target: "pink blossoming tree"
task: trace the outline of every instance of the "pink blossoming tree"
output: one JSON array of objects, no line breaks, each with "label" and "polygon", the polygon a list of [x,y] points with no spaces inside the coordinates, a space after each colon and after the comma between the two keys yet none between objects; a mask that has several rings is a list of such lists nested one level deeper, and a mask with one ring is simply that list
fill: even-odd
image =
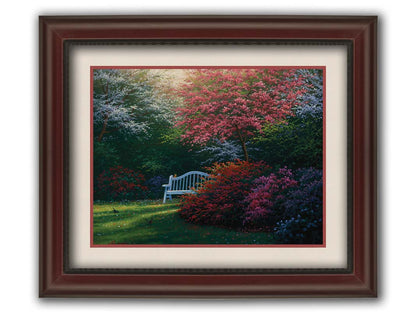
[{"label": "pink blossoming tree", "polygon": [[305,91],[303,77],[294,69],[286,70],[267,68],[263,69],[199,69],[190,71],[188,77],[179,92],[184,100],[184,105],[179,108],[179,120],[176,125],[183,127],[185,131],[181,138],[189,143],[204,145],[212,139],[218,139],[222,141],[229,139],[237,140],[241,145],[246,162],[249,160],[246,144],[250,138],[266,124],[284,122],[287,117],[293,114],[293,108],[300,104],[299,100]]}]

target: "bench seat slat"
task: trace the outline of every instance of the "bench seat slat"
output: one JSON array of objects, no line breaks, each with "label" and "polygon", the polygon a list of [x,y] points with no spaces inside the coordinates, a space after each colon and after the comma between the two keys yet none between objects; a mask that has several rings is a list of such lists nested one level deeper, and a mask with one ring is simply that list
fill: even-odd
[{"label": "bench seat slat", "polygon": [[175,195],[184,194],[191,193],[195,193],[195,191],[189,190],[178,190],[176,191],[167,191],[167,194]]}]

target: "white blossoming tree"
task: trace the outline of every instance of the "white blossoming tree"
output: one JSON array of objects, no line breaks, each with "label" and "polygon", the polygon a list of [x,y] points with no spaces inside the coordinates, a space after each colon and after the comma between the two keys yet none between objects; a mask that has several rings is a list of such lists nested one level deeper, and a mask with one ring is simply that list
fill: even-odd
[{"label": "white blossoming tree", "polygon": [[155,73],[148,70],[96,69],[94,72],[94,92],[93,96],[94,106],[94,117],[93,115],[95,141],[100,142],[106,138],[119,132],[125,135],[133,135],[139,137],[145,138],[150,135],[149,131],[151,127],[158,127],[160,123],[165,124],[170,124],[173,119],[172,101],[167,98],[166,94],[160,91],[164,88],[160,84],[160,79]]}]

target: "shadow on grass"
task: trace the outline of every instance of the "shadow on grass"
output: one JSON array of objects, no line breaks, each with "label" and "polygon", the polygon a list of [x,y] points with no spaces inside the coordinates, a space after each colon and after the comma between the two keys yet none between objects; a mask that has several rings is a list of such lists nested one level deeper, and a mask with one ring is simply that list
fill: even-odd
[{"label": "shadow on grass", "polygon": [[110,203],[94,203],[94,243],[99,245],[104,244],[274,244],[273,238],[271,233],[246,233],[225,229],[209,226],[201,226],[187,223],[182,220],[177,212],[179,208],[177,200],[164,205],[159,201],[142,201],[124,204]]}]

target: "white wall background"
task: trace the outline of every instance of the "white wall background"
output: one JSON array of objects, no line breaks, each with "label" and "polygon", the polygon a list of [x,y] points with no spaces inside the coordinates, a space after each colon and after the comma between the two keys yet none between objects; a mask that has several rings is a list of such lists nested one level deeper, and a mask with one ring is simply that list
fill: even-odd
[{"label": "white wall background", "polygon": [[[345,1],[304,0],[276,1],[236,1],[214,0],[200,2],[182,0],[170,1],[104,0],[100,1],[80,0],[63,1],[39,0],[35,1],[3,1],[1,6],[0,111],[0,199],[0,245],[2,249],[0,260],[0,303],[3,311],[104,311],[113,310],[120,311],[144,309],[166,311],[208,311],[217,310],[238,311],[267,310],[314,311],[351,311],[390,311],[411,310],[414,305],[415,275],[414,247],[416,212],[415,196],[416,192],[416,130],[415,71],[414,8],[411,1],[376,1],[351,0]],[[318,14],[379,14],[379,240],[379,272],[380,290],[378,299],[260,300],[217,301],[185,300],[167,301],[155,300],[37,299],[37,280],[38,182],[38,33],[37,16],[49,14]]]}]

